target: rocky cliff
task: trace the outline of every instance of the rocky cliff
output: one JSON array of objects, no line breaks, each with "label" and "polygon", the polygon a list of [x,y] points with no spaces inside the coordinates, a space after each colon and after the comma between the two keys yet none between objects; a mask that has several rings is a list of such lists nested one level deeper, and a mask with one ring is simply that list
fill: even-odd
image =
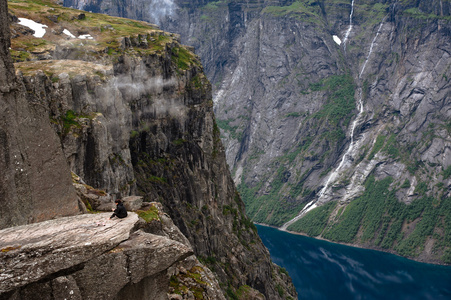
[{"label": "rocky cliff", "polygon": [[207,77],[213,82],[215,108],[230,168],[246,205],[247,211],[253,220],[345,243],[356,243],[367,247],[386,250],[417,259],[433,262],[451,262],[449,194],[450,178],[448,111],[450,90],[450,2],[437,0],[423,1],[197,1],[188,3],[181,1],[167,1],[171,8],[151,15],[142,1],[121,2],[122,12],[116,4],[108,0],[83,2],[68,0],[64,4],[82,8],[86,2],[90,9],[157,22],[164,28],[182,34],[185,42],[195,47],[205,65]]},{"label": "rocky cliff", "polygon": [[0,231],[2,235],[0,257],[1,282],[0,289],[2,299],[37,299],[35,295],[39,295],[41,299],[181,299],[180,295],[188,295],[210,299],[225,299],[213,274],[196,259],[189,242],[163,211],[160,203],[151,203],[149,210],[153,212],[152,218],[141,219],[132,211],[127,218],[109,220],[110,213],[90,214],[61,218],[32,224],[8,228]]},{"label": "rocky cliff", "polygon": [[57,136],[51,128],[46,110],[35,103],[28,101],[26,92],[20,81],[16,80],[11,59],[9,55],[10,41],[9,21],[7,15],[6,1],[2,1],[2,14],[0,20],[1,30],[0,94],[1,98],[0,107],[0,168],[2,172],[0,179],[0,228],[45,220],[50,218],[75,214],[79,212],[77,197],[70,178],[66,175],[70,172],[65,159]]},{"label": "rocky cliff", "polygon": [[[63,8],[53,2],[14,1],[9,4],[12,38],[10,53],[15,62],[17,83],[23,96],[24,106],[38,108],[45,126],[29,130],[28,134],[44,131],[56,139],[52,145],[60,154],[64,166],[57,170],[45,169],[54,176],[47,179],[55,186],[67,179],[77,205],[77,197],[70,183],[70,170],[85,181],[75,185],[87,190],[83,200],[88,209],[109,209],[112,199],[137,194],[143,195],[145,201],[159,201],[192,246],[194,254],[215,273],[215,277],[221,284],[222,291],[216,290],[217,295],[225,294],[229,297],[278,299],[296,297],[296,293],[289,279],[281,269],[270,261],[269,254],[259,238],[253,225],[244,213],[244,206],[235,188],[229,173],[214,117],[210,85],[204,74],[199,60],[188,47],[181,45],[178,36],[164,32],[151,24]],[[30,19],[44,26],[45,33],[42,38],[21,23],[23,18]],[[15,223],[5,220],[2,227],[33,222],[34,220],[19,220]],[[57,189],[52,196],[61,198],[60,209],[69,206]],[[142,286],[133,281],[128,292],[138,293]],[[43,205],[49,205],[47,198],[39,198]],[[33,121],[24,110],[24,117]],[[78,208],[68,214],[78,213]],[[45,153],[37,148],[36,153]],[[8,72],[12,73],[9,62]],[[46,219],[54,217],[49,214]]]}]

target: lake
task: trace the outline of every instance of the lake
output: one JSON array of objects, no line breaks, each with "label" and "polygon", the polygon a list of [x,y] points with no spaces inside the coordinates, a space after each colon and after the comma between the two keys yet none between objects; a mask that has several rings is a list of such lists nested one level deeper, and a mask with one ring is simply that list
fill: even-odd
[{"label": "lake", "polygon": [[301,299],[398,299],[451,299],[451,267],[421,263],[383,252],[346,246],[280,231],[274,228],[257,225],[259,234],[264,244],[269,250],[273,261],[287,270],[291,277]]}]

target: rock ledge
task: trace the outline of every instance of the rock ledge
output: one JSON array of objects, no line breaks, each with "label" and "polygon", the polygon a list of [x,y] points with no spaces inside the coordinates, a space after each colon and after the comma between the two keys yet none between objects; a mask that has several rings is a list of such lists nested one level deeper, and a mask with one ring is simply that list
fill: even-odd
[{"label": "rock ledge", "polygon": [[[41,290],[47,281],[55,289],[55,280],[65,280],[73,283],[70,299],[94,298],[103,299],[120,294],[121,290],[128,285],[135,284],[148,277],[164,271],[175,263],[193,254],[191,247],[166,237],[135,230],[141,224],[137,215],[131,211],[126,219],[109,219],[110,213],[88,214],[62,218],[29,225],[8,228],[0,231],[0,295],[7,293],[15,299],[23,299],[25,291],[38,281]],[[108,282],[110,278],[112,285],[100,287],[104,281]]]}]

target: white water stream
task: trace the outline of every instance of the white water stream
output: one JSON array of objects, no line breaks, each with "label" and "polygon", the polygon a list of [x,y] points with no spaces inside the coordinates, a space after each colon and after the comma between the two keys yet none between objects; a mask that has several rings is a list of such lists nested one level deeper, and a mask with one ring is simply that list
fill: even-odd
[{"label": "white water stream", "polygon": [[349,18],[349,23],[350,23],[348,28],[345,34],[343,41],[344,48],[346,51],[346,43],[348,39],[349,35],[352,30],[353,24],[352,26],[352,21],[354,9],[354,0],[352,0],[351,6],[351,10]]},{"label": "white water stream", "polygon": [[[317,199],[310,202],[301,210],[297,216],[292,219],[281,226],[279,230],[285,230],[291,225],[297,221],[301,218],[308,212],[313,209],[317,207],[317,203],[324,195],[329,187],[330,183],[335,181],[338,176],[340,171],[346,162],[352,162],[352,155],[354,152],[355,141],[354,137],[354,133],[355,129],[360,122],[364,111],[362,96],[362,89],[360,83],[358,94],[358,101],[357,105],[359,111],[356,117],[351,126],[350,135],[351,140],[349,146],[347,150],[343,156],[337,168],[331,173],[326,182],[324,186],[321,190]],[[365,61],[359,74],[358,80],[360,81],[362,75],[373,51],[373,47],[380,32],[386,17],[385,17],[380,24],[376,34],[372,41],[368,54]],[[343,43],[344,45],[346,40],[352,26],[352,21],[350,27],[346,35]],[[350,18],[352,18],[354,2],[354,0],[352,2],[352,8]]]}]

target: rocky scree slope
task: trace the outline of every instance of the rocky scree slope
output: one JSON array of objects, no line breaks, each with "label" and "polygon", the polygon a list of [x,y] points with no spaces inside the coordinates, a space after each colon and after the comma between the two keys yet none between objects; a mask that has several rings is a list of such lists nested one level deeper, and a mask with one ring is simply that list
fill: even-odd
[{"label": "rocky scree slope", "polygon": [[[180,44],[177,35],[166,33],[147,23],[83,12],[62,7],[52,2],[9,1],[12,40],[10,52],[17,69],[17,82],[26,96],[28,106],[38,108],[46,120],[49,131],[59,138],[58,143],[72,171],[81,177],[90,186],[107,192],[113,198],[136,194],[142,195],[145,201],[156,200],[162,203],[164,208],[190,242],[197,257],[213,270],[224,292],[231,297],[239,295],[258,295],[269,299],[296,298],[296,293],[289,277],[270,261],[269,254],[259,238],[254,227],[244,213],[244,207],[231,179],[213,113],[210,84],[205,77],[199,60],[188,48]],[[48,26],[43,38],[34,37],[31,31],[16,22],[20,18],[27,18]]]},{"label": "rocky scree slope", "polygon": [[[345,243],[351,243],[394,252],[415,259],[439,263],[451,263],[450,178],[449,142],[450,48],[450,2],[434,0],[422,1],[327,1],[202,1],[190,2],[174,1],[173,10],[157,18],[162,27],[183,34],[185,43],[193,45],[204,63],[207,76],[213,83],[215,95],[215,109],[225,145],[228,162],[252,220],[277,226],[292,225],[288,229]],[[147,20],[156,20],[145,8],[137,12],[126,0],[122,3],[128,10],[122,11],[110,0],[87,2],[90,9]],[[311,209],[298,224],[286,224],[306,207]],[[68,1],[64,4],[82,7],[84,2]]]}]

